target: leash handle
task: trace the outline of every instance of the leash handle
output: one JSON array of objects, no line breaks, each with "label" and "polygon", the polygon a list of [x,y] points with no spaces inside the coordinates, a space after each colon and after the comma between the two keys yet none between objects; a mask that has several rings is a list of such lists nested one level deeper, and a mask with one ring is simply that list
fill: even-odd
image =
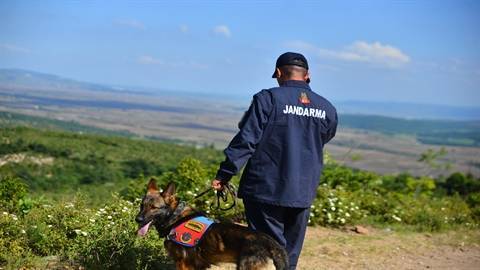
[{"label": "leash handle", "polygon": [[[237,194],[236,190],[233,184],[229,183],[225,183],[222,190],[216,190],[216,200],[211,203],[209,207],[212,210],[216,210],[227,211],[231,209],[236,206]],[[210,187],[200,193],[193,198],[188,201],[189,202],[193,201],[208,193],[214,189]],[[232,201],[232,205],[228,207],[225,208],[221,207],[221,202],[226,203],[229,201],[229,197],[230,197]]]},{"label": "leash handle", "polygon": [[[214,206],[215,202],[210,205],[210,209],[212,210],[216,210],[227,211],[231,209],[236,206],[236,204],[237,194],[234,186],[230,183],[226,183],[223,189],[221,190],[217,190],[216,193],[217,198],[216,203]],[[228,207],[224,208],[221,207],[221,201],[223,201],[223,203],[227,203],[229,198],[230,196],[232,200],[232,205]]]}]

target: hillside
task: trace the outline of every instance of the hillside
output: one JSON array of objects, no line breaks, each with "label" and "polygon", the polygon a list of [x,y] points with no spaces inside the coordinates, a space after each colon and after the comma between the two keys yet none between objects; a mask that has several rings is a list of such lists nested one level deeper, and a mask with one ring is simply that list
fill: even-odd
[{"label": "hillside", "polygon": [[220,151],[209,148],[198,149],[190,146],[183,146],[167,142],[157,142],[145,140],[134,140],[123,137],[76,133],[23,127],[2,127],[0,134],[0,175],[18,175],[27,183],[31,191],[41,194],[56,197],[63,197],[57,191],[62,190],[65,196],[69,196],[77,190],[83,190],[88,192],[94,202],[113,192],[118,192],[127,186],[129,180],[135,179],[141,175],[159,175],[176,167],[179,161],[188,156],[201,160],[208,164],[218,163],[222,157]]}]

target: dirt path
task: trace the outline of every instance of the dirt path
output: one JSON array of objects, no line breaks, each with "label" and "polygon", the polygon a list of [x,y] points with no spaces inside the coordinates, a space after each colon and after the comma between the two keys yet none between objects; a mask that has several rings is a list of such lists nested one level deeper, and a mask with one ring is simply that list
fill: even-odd
[{"label": "dirt path", "polygon": [[428,234],[424,233],[408,233],[394,232],[369,228],[369,232],[365,235],[346,230],[335,230],[317,227],[318,228],[309,228],[298,268],[307,270],[332,269],[480,269],[480,231],[453,231],[445,233]]},{"label": "dirt path", "polygon": [[[368,234],[358,234],[349,230],[339,230],[316,227],[309,227],[297,270],[346,269],[447,269],[470,269],[480,270],[480,231],[465,230],[431,234],[427,233],[397,232],[368,228]],[[221,267],[212,267],[211,270],[234,270],[233,265],[225,265]]]}]

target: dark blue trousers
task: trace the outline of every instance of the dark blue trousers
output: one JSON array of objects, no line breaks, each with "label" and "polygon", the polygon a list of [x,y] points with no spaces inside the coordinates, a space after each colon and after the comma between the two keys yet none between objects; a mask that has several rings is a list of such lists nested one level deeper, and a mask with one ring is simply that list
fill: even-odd
[{"label": "dark blue trousers", "polygon": [[295,270],[300,254],[302,248],[309,217],[310,209],[308,208],[297,208],[278,206],[246,200],[244,200],[246,218],[250,228],[266,233],[274,238],[281,245],[286,248],[289,258],[290,270]]}]

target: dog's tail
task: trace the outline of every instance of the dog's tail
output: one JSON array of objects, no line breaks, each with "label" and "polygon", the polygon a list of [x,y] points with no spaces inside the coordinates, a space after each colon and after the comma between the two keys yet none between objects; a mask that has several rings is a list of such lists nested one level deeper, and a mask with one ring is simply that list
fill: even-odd
[{"label": "dog's tail", "polygon": [[276,269],[279,270],[288,270],[289,268],[288,255],[285,249],[277,243],[274,239],[267,235],[265,235],[268,240],[266,241],[268,250],[269,250],[270,256]]}]

